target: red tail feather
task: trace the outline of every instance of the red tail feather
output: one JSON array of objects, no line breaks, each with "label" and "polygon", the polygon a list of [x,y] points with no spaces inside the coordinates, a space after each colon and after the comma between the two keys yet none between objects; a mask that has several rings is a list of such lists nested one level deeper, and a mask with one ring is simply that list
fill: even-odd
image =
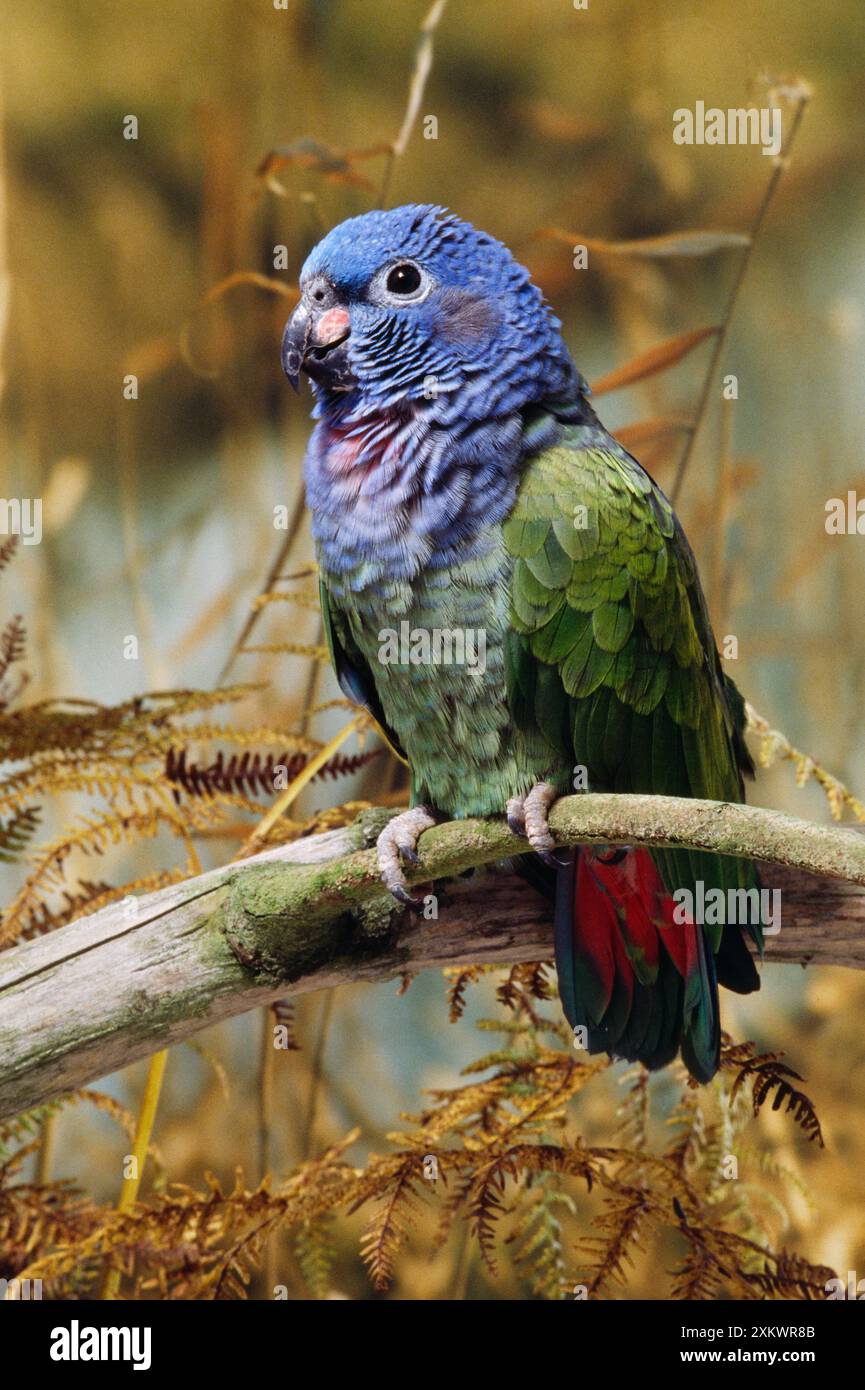
[{"label": "red tail feather", "polygon": [[583,850],[578,859],[574,925],[579,951],[594,962],[609,998],[613,988],[614,974],[617,968],[627,981],[633,981],[635,964],[640,976],[648,980],[657,970],[661,941],[683,979],[693,967],[697,952],[696,929],[690,919],[681,923],[674,921],[675,903],[664,887],[657,868],[648,851],[638,847],[623,854],[619,850],[608,856]]}]

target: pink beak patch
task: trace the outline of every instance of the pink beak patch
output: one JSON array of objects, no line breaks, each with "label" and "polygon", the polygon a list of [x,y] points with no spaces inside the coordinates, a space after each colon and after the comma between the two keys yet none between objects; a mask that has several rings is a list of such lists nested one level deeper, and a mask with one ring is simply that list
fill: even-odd
[{"label": "pink beak patch", "polygon": [[311,342],[317,347],[325,347],[335,343],[345,337],[350,328],[350,317],[348,311],[342,308],[335,307],[325,312],[315,324],[311,334]]}]

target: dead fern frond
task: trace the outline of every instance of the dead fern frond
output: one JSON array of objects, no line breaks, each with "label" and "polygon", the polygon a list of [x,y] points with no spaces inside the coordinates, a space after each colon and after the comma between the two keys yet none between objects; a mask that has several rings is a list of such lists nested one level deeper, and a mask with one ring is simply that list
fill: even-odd
[{"label": "dead fern frond", "polygon": [[542,962],[515,964],[499,985],[496,997],[501,1004],[512,1012],[520,1012],[539,1027],[542,1021],[531,1001],[547,1001],[553,997],[552,983],[549,975],[550,967],[548,963]]},{"label": "dead fern frond", "polygon": [[[258,793],[269,795],[288,786],[307,764],[309,759],[305,753],[283,751],[280,755],[247,752],[240,755],[234,754],[226,758],[221,749],[211,763],[204,765],[189,759],[186,747],[179,749],[169,748],[165,765],[165,777],[172,786],[175,800],[180,803],[180,787],[190,796],[213,798],[219,794],[254,795]],[[329,778],[333,779],[354,774],[382,755],[383,749],[377,748],[353,755],[336,754],[317,771],[313,780]]]},{"label": "dead fern frond", "polygon": [[21,617],[17,615],[9,620],[0,634],[0,681],[4,680],[11,666],[23,658],[26,648],[26,629]]},{"label": "dead fern frond", "polygon": [[624,1187],[609,1191],[602,1210],[594,1219],[593,1228],[599,1234],[583,1236],[577,1246],[587,1253],[586,1278],[587,1296],[597,1297],[605,1292],[611,1283],[625,1285],[628,1266],[632,1263],[634,1256],[645,1249],[644,1238],[653,1213],[653,1201],[645,1189]]},{"label": "dead fern frond", "polygon": [[771,727],[766,719],[746,703],[749,730],[757,736],[757,761],[762,768],[769,768],[778,760],[793,762],[795,769],[795,779],[797,787],[802,787],[812,778],[818,783],[826,796],[832,817],[836,821],[842,818],[845,807],[861,822],[865,822],[865,804],[851,792],[849,788],[814,759],[793,746],[783,733]]},{"label": "dead fern frond", "polygon": [[70,1182],[60,1181],[38,1185],[26,1183],[10,1186],[0,1181],[0,1278],[14,1278],[21,1275],[34,1250],[73,1246],[88,1238],[99,1217],[99,1209],[78,1193]]},{"label": "dead fern frond", "polygon": [[649,1135],[648,1130],[650,1109],[649,1072],[641,1065],[629,1070],[621,1079],[621,1085],[627,1088],[624,1099],[619,1106],[617,1112],[617,1134],[624,1146],[641,1151],[649,1148]]},{"label": "dead fern frond", "polygon": [[0,545],[0,573],[4,570],[14,557],[17,551],[20,539],[19,534],[13,533],[4,541]]},{"label": "dead fern frond", "polygon": [[[226,704],[238,702],[255,690],[256,686],[235,686],[215,691],[183,690],[148,693],[109,707],[90,700],[44,700],[11,712],[0,712],[0,761],[14,763],[52,752],[65,752],[81,757],[84,753],[103,754],[108,751],[141,754],[151,739],[164,739],[172,721]],[[178,741],[175,728],[172,741]]]},{"label": "dead fern frond", "polygon": [[829,1286],[832,1281],[840,1282],[834,1270],[825,1266],[812,1264],[804,1258],[793,1253],[782,1250],[776,1255],[770,1256],[775,1268],[768,1267],[762,1271],[746,1276],[766,1298],[816,1300],[825,1301],[829,1292]]},{"label": "dead fern frond", "polygon": [[392,1279],[396,1256],[408,1237],[409,1229],[416,1218],[419,1202],[417,1183],[421,1175],[418,1157],[413,1153],[396,1157],[387,1194],[373,1215],[361,1239],[361,1255],[368,1268],[375,1290],[380,1291],[386,1290]]},{"label": "dead fern frond", "polygon": [[754,1043],[750,1042],[732,1047],[723,1047],[721,1066],[736,1072],[732,1088],[732,1099],[749,1081],[752,1086],[753,1114],[757,1115],[764,1104],[772,1097],[772,1109],[776,1111],[784,1107],[811,1141],[815,1141],[821,1148],[825,1147],[821,1126],[813,1102],[805,1093],[791,1085],[791,1079],[799,1081],[803,1079],[796,1071],[780,1061],[781,1054],[771,1053],[757,1055]]},{"label": "dead fern frond", "polygon": [[0,823],[0,862],[13,863],[17,861],[38,828],[41,817],[40,807],[29,807],[18,810],[5,824]]},{"label": "dead fern frond", "polygon": [[687,1214],[677,1200],[674,1204],[679,1220],[678,1230],[691,1247],[684,1261],[673,1273],[673,1296],[677,1298],[698,1297],[714,1297],[721,1289],[728,1298],[752,1300],[761,1296],[760,1282],[779,1258],[769,1249],[735,1232],[704,1220],[695,1212]]},{"label": "dead fern frond", "polygon": [[443,976],[448,982],[447,996],[450,1022],[455,1023],[462,1017],[467,1003],[466,994],[469,986],[477,981],[490,968],[483,965],[470,965],[454,967],[444,967]]},{"label": "dead fern frond", "polygon": [[[41,893],[48,889],[62,886],[65,862],[76,849],[85,854],[103,854],[108,847],[154,837],[166,829],[184,839],[192,829],[213,824],[224,812],[222,806],[212,806],[206,803],[192,803],[183,810],[182,818],[163,804],[138,810],[111,810],[98,817],[84,817],[31,855],[32,868],[27,879],[8,906],[0,926],[0,949],[19,939],[23,929],[33,926],[33,913]],[[230,804],[232,798],[224,797],[225,803]]]},{"label": "dead fern frond", "polygon": [[279,1226],[291,1227],[320,1216],[353,1198],[362,1178],[342,1160],[342,1153],[358,1138],[356,1129],[318,1158],[304,1165],[273,1193],[266,1183],[251,1191],[245,1188],[238,1172],[233,1189],[225,1192],[212,1174],[205,1175],[206,1193],[182,1187],[155,1194],[151,1203],[138,1203],[128,1209],[96,1209],[79,1230],[37,1247],[43,1252],[28,1265],[26,1277],[51,1280],[53,1290],[64,1289],[82,1263],[111,1256],[122,1263],[134,1256],[143,1266],[142,1280],[163,1278],[166,1263],[177,1267],[172,1297],[244,1296],[243,1271],[252,1267],[264,1242]]}]

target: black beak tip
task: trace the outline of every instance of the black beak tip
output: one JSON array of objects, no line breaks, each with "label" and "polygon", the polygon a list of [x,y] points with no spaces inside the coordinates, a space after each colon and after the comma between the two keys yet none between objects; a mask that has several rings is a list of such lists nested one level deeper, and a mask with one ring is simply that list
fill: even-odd
[{"label": "black beak tip", "polygon": [[283,352],[282,363],[285,374],[295,392],[299,393],[299,381],[302,364],[302,355],[298,349],[293,347],[286,347]]}]

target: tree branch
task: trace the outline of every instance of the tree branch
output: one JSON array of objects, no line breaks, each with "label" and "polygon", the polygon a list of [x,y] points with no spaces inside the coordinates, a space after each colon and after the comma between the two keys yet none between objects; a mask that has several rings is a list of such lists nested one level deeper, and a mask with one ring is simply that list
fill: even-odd
[{"label": "tree branch", "polygon": [[[399,917],[378,878],[371,842],[390,812],[371,812],[349,828],[302,840],[142,897],[120,903],[0,954],[0,1119],[40,1104],[227,1018],[286,995],[362,980],[380,980],[430,967],[478,962],[515,962],[548,958],[552,955],[551,906],[511,872],[497,870],[469,880],[453,876],[526,850],[503,822],[472,820],[438,826],[421,837],[422,865],[408,875],[413,883],[450,880],[438,889],[438,920]],[[654,847],[688,847],[753,857],[772,865],[763,882],[782,893],[781,932],[767,940],[768,960],[865,966],[865,839],[849,830],[817,825],[758,808],[662,797],[593,794],[563,799],[552,809],[551,825],[558,844],[644,844]]]}]

